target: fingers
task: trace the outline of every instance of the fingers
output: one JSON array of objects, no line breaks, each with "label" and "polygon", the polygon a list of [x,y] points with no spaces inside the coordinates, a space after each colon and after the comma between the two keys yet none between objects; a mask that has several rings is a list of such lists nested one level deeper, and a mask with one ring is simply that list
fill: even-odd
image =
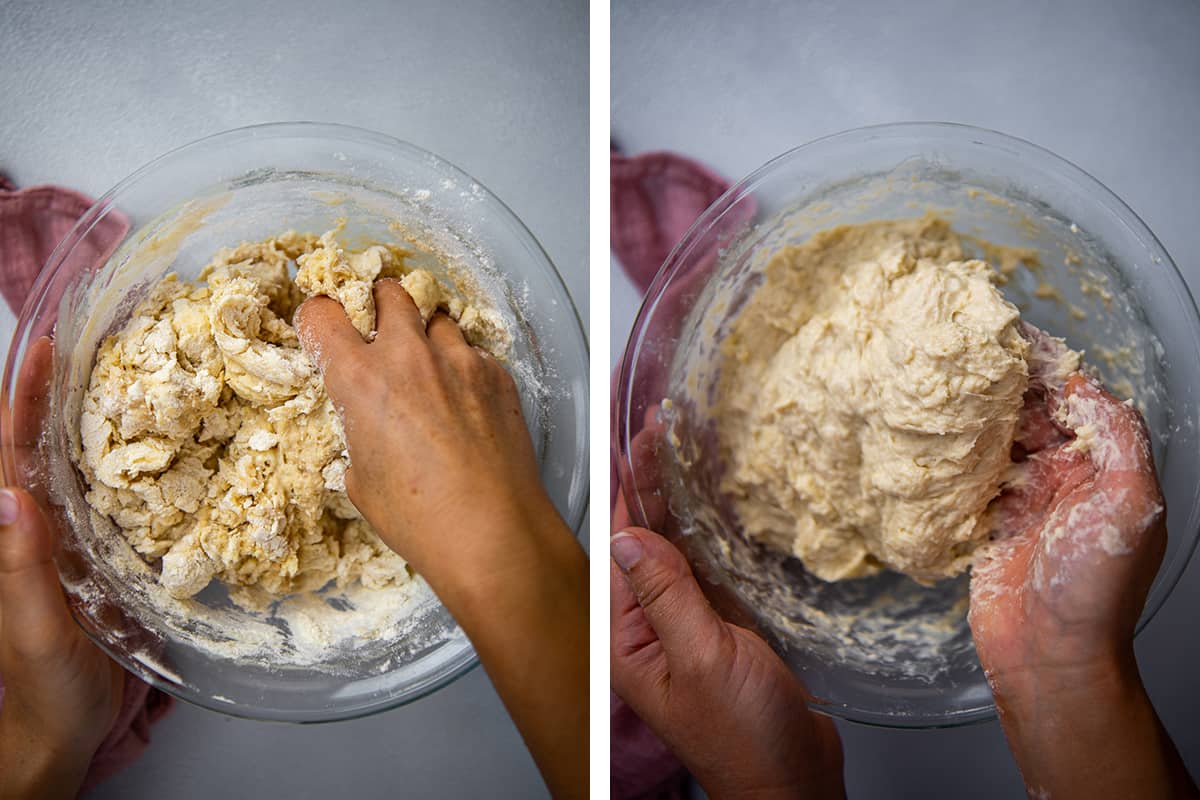
[{"label": "fingers", "polygon": [[13,444],[18,447],[35,447],[48,409],[49,391],[53,360],[53,347],[49,337],[40,337],[30,344],[21,368],[13,406]]},{"label": "fingers", "polygon": [[1022,321],[1020,325],[1020,333],[1030,344],[1028,357],[1030,385],[1045,389],[1052,403],[1060,394],[1068,377],[1079,369],[1079,358],[1078,353],[1069,349],[1063,339],[1052,336],[1028,322]]},{"label": "fingers", "polygon": [[610,559],[610,669],[612,689],[622,698],[644,719],[654,717],[658,704],[656,700],[660,687],[669,674],[661,643],[647,620],[635,594],[624,574],[615,561]]},{"label": "fingers", "polygon": [[43,336],[32,341],[28,347],[9,403],[8,386],[4,387],[4,401],[0,403],[0,438],[5,446],[3,469],[20,483],[31,484],[31,460],[35,454],[48,406],[53,352],[51,340]]},{"label": "fingers", "polygon": [[670,677],[662,645],[653,629],[646,620],[644,613],[619,567],[610,559],[610,678],[613,691],[634,709],[643,720],[656,721],[661,707],[663,685]]},{"label": "fingers", "polygon": [[379,336],[425,339],[426,326],[414,301],[398,280],[388,278],[376,281],[374,288],[377,320],[376,327]]},{"label": "fingers", "polygon": [[663,537],[644,529],[633,528],[614,535],[610,541],[610,552],[612,560],[622,573],[648,624],[661,643],[672,671],[689,671],[696,662],[721,644],[728,631],[724,623],[707,601],[682,554]]},{"label": "fingers", "polygon": [[1031,387],[1025,393],[1014,442],[1013,461],[1022,461],[1027,455],[1048,449],[1067,440],[1067,436],[1055,421],[1049,401],[1044,390]]},{"label": "fingers", "polygon": [[616,563],[610,560],[610,656],[612,660],[614,675],[621,670],[621,665],[637,662],[644,666],[646,658],[651,658],[659,652],[646,653],[646,649],[658,643],[657,635],[647,621],[639,603],[623,573]]},{"label": "fingers", "polygon": [[0,629],[3,633],[5,649],[11,647],[19,654],[34,658],[44,655],[60,644],[65,644],[74,627],[53,561],[54,540],[42,512],[28,493],[19,489],[0,489]]},{"label": "fingers", "polygon": [[14,389],[11,405],[6,402],[0,405],[0,435],[5,445],[12,445],[13,460],[5,464],[11,475],[21,476],[21,482],[30,483],[31,460],[35,453],[49,405],[49,385],[51,380],[53,363],[53,347],[50,339],[43,336],[32,341],[28,347]]},{"label": "fingers", "polygon": [[1030,532],[1044,521],[1046,515],[1082,484],[1094,476],[1094,468],[1086,455],[1062,446],[1057,446],[1034,453],[1025,460],[1014,466],[1012,476],[1001,495],[994,501],[989,511],[990,520],[994,526],[994,536],[1002,539]]},{"label": "fingers", "polygon": [[293,320],[301,346],[317,365],[324,376],[327,388],[335,395],[352,385],[354,369],[360,353],[367,345],[350,321],[341,305],[335,300],[322,296],[308,298],[296,311]]},{"label": "fingers", "polygon": [[436,351],[445,353],[457,350],[471,350],[459,327],[446,313],[438,311],[430,320],[427,331],[429,341]]},{"label": "fingers", "polygon": [[[1019,640],[1021,633],[1014,629],[1021,624],[1018,616],[1007,612],[1013,596],[1024,583],[1029,570],[1029,563],[1036,548],[1036,538],[1029,536],[1019,536],[991,543],[977,551],[971,567],[969,582],[969,603],[967,619],[974,640],[985,665],[990,665],[992,656],[991,643]],[[986,673],[990,684],[993,675]]]},{"label": "fingers", "polygon": [[1088,456],[1096,472],[1090,496],[1073,511],[1073,523],[1098,529],[1103,535],[1096,539],[1108,553],[1141,552],[1148,533],[1159,528],[1166,510],[1156,475],[1148,430],[1140,413],[1130,404],[1120,402],[1095,381],[1076,373],[1067,382],[1065,393],[1068,425],[1076,432],[1075,448]]},{"label": "fingers", "polygon": [[[649,526],[660,530],[666,525],[668,516],[663,469],[662,449],[665,445],[666,427],[661,417],[659,404],[655,404],[645,410],[643,421],[643,427],[633,438],[630,445],[629,459],[639,478],[636,488],[636,499]],[[628,480],[627,486],[633,486],[632,476],[625,476]]]},{"label": "fingers", "polygon": [[628,510],[623,493],[618,490],[615,501],[612,514],[610,534],[614,534],[623,530],[636,526]]},{"label": "fingers", "polygon": [[1065,393],[1067,406],[1067,423],[1076,434],[1080,447],[1088,451],[1099,471],[1130,471],[1144,475],[1150,483],[1154,483],[1154,468],[1148,431],[1140,414],[1134,407],[1119,401],[1095,382],[1077,373],[1068,380]]}]

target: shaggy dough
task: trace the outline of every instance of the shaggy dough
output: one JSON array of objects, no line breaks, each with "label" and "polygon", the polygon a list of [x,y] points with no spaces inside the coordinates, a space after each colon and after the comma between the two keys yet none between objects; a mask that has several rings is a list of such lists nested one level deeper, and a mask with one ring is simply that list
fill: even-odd
[{"label": "shaggy dough", "polygon": [[[301,349],[289,319],[306,296],[326,294],[340,301],[363,338],[373,338],[375,314],[371,285],[378,276],[399,277],[426,320],[440,307],[460,322],[467,340],[499,357],[506,355],[510,337],[496,310],[468,302],[428,272],[406,267],[404,250],[390,244],[347,253],[338,245],[336,229],[320,237],[294,232],[220,251],[194,284],[169,275],[159,283],[118,333],[107,338],[98,351],[80,419],[82,451],[77,462],[88,484],[87,500],[97,511],[110,517],[139,554],[149,561],[161,560],[160,582],[177,598],[192,597],[216,577],[248,599],[253,591],[277,596],[321,587],[333,580],[340,587],[356,581],[375,589],[410,579],[404,560],[387,548],[346,497],[344,479],[349,462],[341,423],[312,361]],[[291,261],[300,266],[295,281],[288,276]]]},{"label": "shaggy dough", "polygon": [[749,300],[722,347],[723,366],[716,411],[721,452],[729,467],[722,482],[747,533],[802,559],[809,572],[829,581],[873,574],[885,566],[926,582],[958,574],[968,566],[974,546],[988,533],[980,518],[1002,484],[1029,377],[1029,345],[1019,332],[1019,312],[996,289],[996,273],[986,262],[966,259],[961,243],[944,220],[930,215],[918,220],[890,221],[833,228],[772,256],[762,285]]}]

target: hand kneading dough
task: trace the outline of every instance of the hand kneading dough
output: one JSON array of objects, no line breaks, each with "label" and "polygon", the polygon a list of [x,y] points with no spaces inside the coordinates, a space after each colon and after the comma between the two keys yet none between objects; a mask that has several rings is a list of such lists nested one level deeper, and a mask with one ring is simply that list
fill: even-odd
[{"label": "hand kneading dough", "polygon": [[[320,237],[289,232],[275,238],[220,251],[194,284],[169,276],[159,283],[118,333],[107,338],[99,349],[82,409],[79,466],[88,484],[87,502],[114,521],[137,552],[150,561],[161,559],[161,582],[175,597],[187,598],[201,591],[214,577],[233,587],[254,587],[274,596],[318,588],[334,580],[340,588],[357,580],[370,589],[409,580],[405,562],[383,544],[346,497],[344,478],[349,465],[341,423],[313,363],[301,349],[289,320],[304,297],[324,293],[342,302],[353,324],[366,338],[373,335],[375,313],[371,285],[378,276],[399,276],[426,320],[440,307],[461,323],[468,341],[503,357],[509,342],[503,321],[493,309],[469,305],[427,271],[409,271],[400,248],[379,245],[351,254],[340,249],[333,231]],[[294,283],[288,276],[292,259],[301,267]]]},{"label": "hand kneading dough", "polygon": [[816,234],[804,244],[781,250],[768,263],[765,281],[748,303],[725,343],[716,419],[722,454],[730,466],[723,481],[746,533],[801,558],[809,571],[828,581],[874,574],[885,566],[926,582],[954,575],[966,569],[975,546],[987,533],[979,518],[1000,489],[1028,380],[1028,344],[1018,331],[1019,313],[995,288],[993,271],[984,261],[966,260],[960,243],[944,221],[931,217],[839,227]]}]

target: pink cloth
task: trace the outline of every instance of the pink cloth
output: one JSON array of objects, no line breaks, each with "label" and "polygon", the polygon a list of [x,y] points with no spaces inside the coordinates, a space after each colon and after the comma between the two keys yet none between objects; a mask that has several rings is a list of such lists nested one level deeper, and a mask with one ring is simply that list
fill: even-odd
[{"label": "pink cloth", "polygon": [[[39,186],[18,190],[5,175],[0,174],[0,291],[14,313],[19,313],[39,273],[53,250],[93,202],[88,197],[68,189],[52,186]],[[124,688],[122,706],[112,729],[95,754],[84,783],[83,792],[120,770],[141,755],[149,743],[151,725],[169,711],[174,702],[173,698],[127,672]],[[121,215],[111,214],[90,233],[85,244],[94,250],[98,265],[128,231],[128,224]],[[0,685],[0,703],[4,689]]]},{"label": "pink cloth", "polygon": [[[610,153],[610,247],[627,275],[644,295],[673,248],[701,214],[729,188],[728,182],[697,161],[667,151],[655,151],[628,158],[615,151]],[[610,507],[615,503],[618,483],[615,461],[610,461]],[[615,404],[617,376],[614,372],[610,397]]]},{"label": "pink cloth", "polygon": [[[6,176],[0,175],[0,291],[14,313],[19,313],[37,276],[53,250],[92,204],[91,199],[75,191],[55,186],[37,186],[18,191]],[[119,241],[128,229],[124,220],[111,215],[92,232],[84,243],[93,247],[99,256],[99,250]]]},{"label": "pink cloth", "polygon": [[610,693],[610,790],[612,798],[647,800],[684,800],[688,795],[688,782],[686,770],[665,745],[619,697]]},{"label": "pink cloth", "polygon": [[130,673],[126,672],[122,706],[113,727],[94,755],[82,788],[81,794],[121,770],[140,757],[149,745],[151,726],[169,712],[175,702],[174,698],[158,689],[150,686]]},{"label": "pink cloth", "polygon": [[[644,294],[674,246],[702,212],[726,191],[730,184],[696,161],[668,152],[654,152],[628,158],[613,151],[610,157],[611,248],[630,278]],[[610,698],[610,770],[612,798],[671,800],[687,797],[687,774],[682,764],[636,714],[614,694]],[[616,512],[618,483],[615,460],[610,460],[610,510]]]},{"label": "pink cloth", "polygon": [[721,196],[730,186],[726,181],[696,161],[668,152],[659,151],[628,158],[615,152],[610,154],[610,182],[611,248],[630,278],[644,293],[674,246],[705,209]]}]

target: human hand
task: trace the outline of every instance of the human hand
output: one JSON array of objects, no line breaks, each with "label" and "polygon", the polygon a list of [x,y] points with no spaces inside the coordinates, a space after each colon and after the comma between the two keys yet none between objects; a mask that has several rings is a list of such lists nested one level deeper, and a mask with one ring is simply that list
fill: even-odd
[{"label": "human hand", "polygon": [[468,345],[455,322],[438,312],[426,326],[412,300],[396,280],[376,282],[377,336],[371,343],[364,341],[336,301],[321,296],[307,300],[295,314],[300,341],[319,363],[328,393],[343,415],[351,467],[346,476],[347,495],[384,540],[438,589],[451,591],[460,580],[477,581],[527,555],[528,545],[495,537],[494,531],[519,528],[537,537],[557,515],[542,486],[514,381],[494,358]]},{"label": "human hand", "polygon": [[336,301],[321,296],[307,300],[295,314],[300,342],[319,364],[330,397],[342,413],[351,466],[346,476],[347,495],[384,541],[425,577],[470,638],[555,798],[587,796],[587,559],[542,487],[515,383],[500,363],[467,344],[455,322],[437,313],[426,326],[412,300],[397,281],[381,280],[374,285],[377,337],[367,344]]},{"label": "human hand", "polygon": [[615,534],[610,543],[611,630],[611,669],[613,689],[671,748],[711,797],[843,797],[841,744],[832,720],[809,711],[802,686],[765,642],[751,631],[723,621],[708,603],[682,555],[665,539],[645,529],[631,528]]},{"label": "human hand", "polygon": [[75,797],[92,757],[113,725],[121,705],[125,673],[85,636],[70,614],[52,558],[55,543],[41,511],[28,493],[19,489],[0,489],[0,675],[5,683],[0,722],[0,797]]},{"label": "human hand", "polygon": [[[72,618],[53,563],[54,537],[34,497],[22,489],[0,489],[0,676],[5,684],[0,712],[0,797],[75,797],[93,755],[111,728],[121,705],[125,673],[88,639]],[[4,403],[3,435],[14,460],[4,466],[9,475],[27,476],[46,412],[47,391],[52,363],[52,345],[48,338],[33,340],[16,384],[11,415]]]},{"label": "human hand", "polygon": [[[1155,473],[1146,426],[1134,407],[1117,401],[1096,382],[1076,372],[1062,386],[1042,384],[1033,390],[1043,396],[1027,408],[1023,445],[1030,452],[1018,466],[1020,476],[995,503],[991,512],[997,529],[1006,535],[978,560],[972,571],[970,621],[982,664],[995,681],[1054,670],[1074,670],[1091,665],[1110,664],[1130,656],[1134,629],[1165,549],[1164,503]],[[1046,422],[1057,415],[1071,438],[1057,434]]]},{"label": "human hand", "polygon": [[1132,643],[1135,627],[1165,548],[1164,503],[1155,473],[1147,428],[1136,409],[1115,399],[1096,382],[1076,372],[1062,381],[1047,365],[1053,361],[1053,341],[1034,329],[1035,356],[1017,450],[1019,475],[990,509],[997,529],[1006,535],[981,554],[972,568],[969,619],[979,656],[994,695],[1001,722],[1031,797],[1142,798],[1197,797],[1196,788],[1152,706],[1138,674]]}]

